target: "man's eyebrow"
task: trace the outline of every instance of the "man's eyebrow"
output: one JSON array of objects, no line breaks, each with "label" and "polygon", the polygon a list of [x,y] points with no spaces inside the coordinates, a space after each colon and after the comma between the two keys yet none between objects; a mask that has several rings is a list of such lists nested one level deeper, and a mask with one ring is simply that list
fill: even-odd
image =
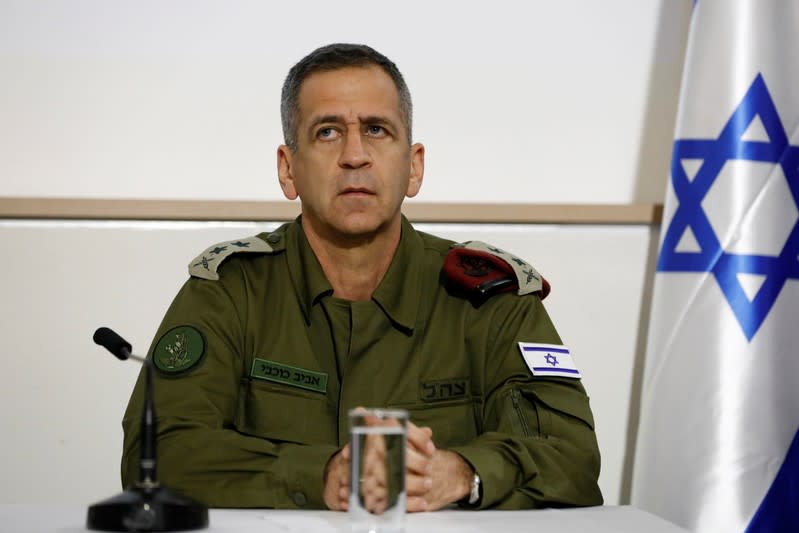
[{"label": "man's eyebrow", "polygon": [[[311,130],[321,124],[327,123],[342,124],[346,123],[345,118],[341,115],[328,114],[330,115],[322,115],[317,117],[310,122],[309,129]],[[366,116],[359,117],[359,122],[362,124],[380,124],[394,127],[395,129],[397,127],[396,123],[387,117],[379,115],[368,115]]]},{"label": "man's eyebrow", "polygon": [[364,124],[383,124],[391,126],[395,125],[393,121],[387,117],[383,116],[375,115],[368,115],[370,116],[359,117],[360,122]]},{"label": "man's eyebrow", "polygon": [[312,121],[309,126],[309,129],[312,129],[321,124],[326,123],[344,123],[345,121],[342,115],[334,115],[325,115],[319,116]]}]

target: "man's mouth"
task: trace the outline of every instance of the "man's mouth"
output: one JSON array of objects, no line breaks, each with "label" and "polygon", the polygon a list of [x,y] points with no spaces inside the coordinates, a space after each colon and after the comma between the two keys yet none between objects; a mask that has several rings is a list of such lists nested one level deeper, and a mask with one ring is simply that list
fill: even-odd
[{"label": "man's mouth", "polygon": [[348,187],[343,190],[340,194],[347,196],[363,196],[374,195],[374,192],[367,188],[359,187]]}]

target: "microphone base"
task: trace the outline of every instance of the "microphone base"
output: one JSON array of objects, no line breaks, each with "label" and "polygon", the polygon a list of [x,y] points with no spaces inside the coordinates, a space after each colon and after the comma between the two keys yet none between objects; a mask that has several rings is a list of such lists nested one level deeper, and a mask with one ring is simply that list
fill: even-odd
[{"label": "microphone base", "polygon": [[115,496],[92,505],[88,509],[86,527],[91,530],[108,531],[125,531],[160,532],[204,529],[208,527],[208,508],[203,504],[195,501],[165,487],[158,485],[154,486],[132,486]]}]

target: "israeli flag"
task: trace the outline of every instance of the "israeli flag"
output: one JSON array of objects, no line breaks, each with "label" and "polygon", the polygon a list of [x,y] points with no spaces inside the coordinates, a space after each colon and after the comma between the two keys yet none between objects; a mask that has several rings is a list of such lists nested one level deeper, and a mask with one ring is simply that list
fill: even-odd
[{"label": "israeli flag", "polygon": [[582,377],[574,362],[569,349],[563,345],[559,345],[535,343],[519,342],[518,345],[525,362],[534,376],[551,376],[571,378],[577,379]]},{"label": "israeli flag", "polygon": [[799,0],[698,0],[692,15],[664,216],[650,322],[632,488],[632,503],[695,532],[799,532],[799,222]]}]

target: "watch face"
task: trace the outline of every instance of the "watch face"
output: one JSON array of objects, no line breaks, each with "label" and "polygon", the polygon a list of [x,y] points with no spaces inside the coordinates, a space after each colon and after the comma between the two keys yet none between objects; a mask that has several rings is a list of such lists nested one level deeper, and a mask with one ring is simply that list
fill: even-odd
[{"label": "watch face", "polygon": [[472,481],[471,490],[469,500],[469,504],[472,505],[476,503],[480,500],[481,490],[481,479],[476,473]]}]

